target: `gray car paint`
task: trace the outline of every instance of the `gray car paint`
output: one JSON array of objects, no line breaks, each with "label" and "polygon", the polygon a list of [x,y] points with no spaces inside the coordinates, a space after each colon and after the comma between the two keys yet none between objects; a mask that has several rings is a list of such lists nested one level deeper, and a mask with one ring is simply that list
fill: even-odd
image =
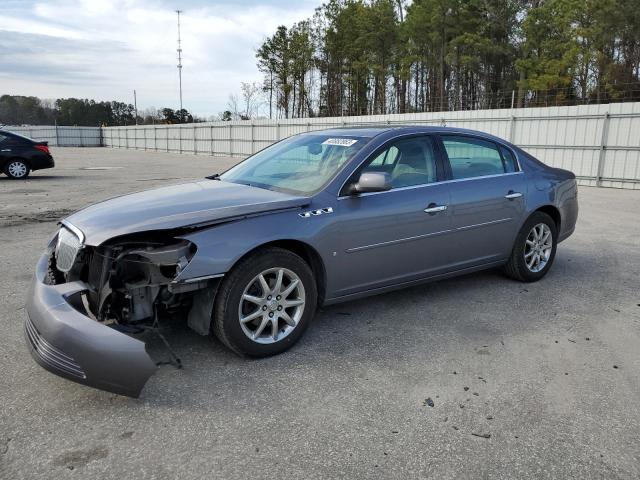
[{"label": "gray car paint", "polygon": [[217,221],[251,214],[308,205],[310,199],[238,184],[207,180],[154,189],[118,197],[95,204],[67,217],[65,221],[81,230],[85,237],[85,244],[95,246],[115,237],[137,232],[215,223]]},{"label": "gray car paint", "polygon": [[[294,242],[308,249],[320,262],[315,276],[324,285],[322,302],[328,304],[502,264],[510,254],[516,234],[532,212],[543,207],[555,208],[560,216],[559,241],[573,233],[578,211],[575,177],[571,172],[546,166],[514,145],[484,133],[439,127],[389,127],[361,129],[339,129],[314,133],[368,137],[368,142],[322,190],[308,197],[294,195],[216,180],[208,180],[128,195],[96,204],[68,217],[65,221],[83,232],[87,244],[96,245],[127,234],[158,230],[176,231],[176,236],[190,240],[198,247],[196,253],[176,281],[183,282],[209,276],[223,276],[248,252],[272,242]],[[492,141],[511,149],[521,168],[517,173],[453,180],[446,177],[446,169],[439,172],[439,182],[430,184],[351,196],[342,193],[346,183],[356,178],[359,166],[388,143],[402,137],[447,133],[468,135]],[[127,342],[131,338],[66,308],[68,300],[53,286],[44,285],[37,271],[28,303],[29,318],[47,341],[63,351],[83,351],[82,360],[92,367],[99,361],[103,366],[79,383],[135,396],[150,374],[148,357],[140,356],[139,345]],[[128,372],[114,381],[113,376],[119,350],[129,352]],[[448,208],[436,214],[423,211],[431,205],[444,205]],[[58,327],[71,322],[65,315],[74,315],[73,330]],[[504,196],[515,191],[523,194],[516,200]]]},{"label": "gray car paint", "polygon": [[[26,309],[31,326],[25,323],[25,332],[26,342],[34,359],[45,369],[73,381],[123,395],[137,397],[148,379],[156,371],[156,366],[146,352],[144,343],[90,319],[74,308],[69,300],[74,294],[87,290],[88,286],[82,282],[74,282],[58,285],[45,285],[44,280],[47,267],[47,259],[44,255],[38,263],[28,296]],[[70,363],[83,372],[81,375],[71,374]]]}]

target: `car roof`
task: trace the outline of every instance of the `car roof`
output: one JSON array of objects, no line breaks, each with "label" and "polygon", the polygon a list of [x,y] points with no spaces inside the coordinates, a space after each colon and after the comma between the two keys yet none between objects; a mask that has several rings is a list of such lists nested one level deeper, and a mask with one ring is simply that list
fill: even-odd
[{"label": "car roof", "polygon": [[12,132],[10,132],[6,130],[0,129],[0,134],[15,138],[22,140],[25,140],[32,143],[36,142],[32,139],[28,137]]},{"label": "car roof", "polygon": [[414,125],[389,125],[387,126],[368,126],[340,127],[309,132],[311,134],[346,136],[367,137],[371,138],[385,133],[408,134],[417,133],[415,134],[426,133],[452,133],[476,135],[482,137],[495,140],[504,143],[510,143],[505,140],[485,132],[455,127]]}]

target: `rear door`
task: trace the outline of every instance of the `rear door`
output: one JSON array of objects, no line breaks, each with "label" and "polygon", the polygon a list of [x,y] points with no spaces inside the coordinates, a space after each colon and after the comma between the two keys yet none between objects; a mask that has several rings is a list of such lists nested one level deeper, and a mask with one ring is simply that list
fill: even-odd
[{"label": "rear door", "polygon": [[440,139],[445,156],[450,177],[451,211],[451,219],[454,232],[451,237],[450,252],[454,268],[461,269],[505,259],[509,256],[525,207],[525,193],[526,183],[513,154],[508,148],[492,141],[470,135],[441,135]]},{"label": "rear door", "polygon": [[447,236],[450,231],[449,202],[449,185],[440,181],[443,177],[443,169],[434,140],[427,136],[417,136],[391,142],[374,154],[353,177],[357,178],[362,171],[384,171],[391,175],[393,188],[388,191],[341,197],[337,201],[338,219],[331,237],[336,239],[337,261],[339,274],[331,280],[331,294],[341,296],[405,282],[437,273],[445,269],[449,261],[446,255]]}]

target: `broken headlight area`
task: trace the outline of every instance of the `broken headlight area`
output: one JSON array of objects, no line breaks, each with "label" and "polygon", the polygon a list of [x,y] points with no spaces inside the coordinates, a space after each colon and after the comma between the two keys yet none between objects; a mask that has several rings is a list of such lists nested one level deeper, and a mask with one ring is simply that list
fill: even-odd
[{"label": "broken headlight area", "polygon": [[[189,318],[189,326],[194,326],[193,316],[202,310],[202,297],[212,298],[211,294],[202,292],[210,290],[216,280],[208,280],[182,283],[175,280],[196,254],[196,246],[189,241],[161,234],[145,234],[144,239],[134,236],[109,242],[97,247],[79,246],[63,227],[49,245],[49,269],[46,282],[54,284],[82,281],[90,287],[76,303],[88,316],[125,333],[140,333],[150,327],[157,327],[159,318]],[[203,334],[204,325],[208,326],[209,317],[200,321],[203,328],[194,328]],[[59,262],[64,263],[64,268],[60,268]]]}]

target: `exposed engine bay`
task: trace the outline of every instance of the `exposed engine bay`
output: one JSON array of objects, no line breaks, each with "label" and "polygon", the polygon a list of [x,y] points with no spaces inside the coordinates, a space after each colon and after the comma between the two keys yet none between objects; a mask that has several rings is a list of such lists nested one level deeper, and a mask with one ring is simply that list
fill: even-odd
[{"label": "exposed engine bay", "polygon": [[196,253],[197,247],[187,240],[177,238],[162,232],[145,232],[143,241],[141,235],[132,235],[104,243],[97,247],[83,245],[77,235],[63,226],[50,244],[49,268],[47,280],[51,285],[79,281],[84,282],[90,287],[82,294],[82,306],[88,316],[99,322],[126,333],[141,333],[145,328],[157,326],[158,318],[189,318],[189,325],[200,334],[207,335],[215,292],[215,280],[205,280],[190,282],[175,281]]}]

